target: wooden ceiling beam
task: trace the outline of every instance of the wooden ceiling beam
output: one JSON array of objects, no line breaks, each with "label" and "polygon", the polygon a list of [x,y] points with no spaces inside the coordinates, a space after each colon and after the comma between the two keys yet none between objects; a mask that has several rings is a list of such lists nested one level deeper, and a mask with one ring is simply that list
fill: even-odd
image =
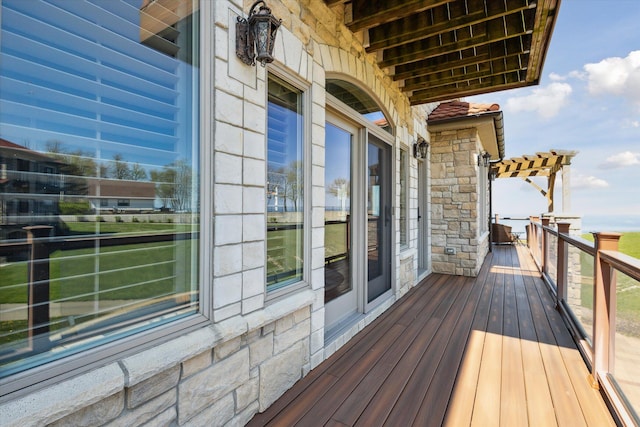
[{"label": "wooden ceiling beam", "polygon": [[[452,3],[408,17],[394,21],[369,29],[369,46],[366,48],[367,52],[375,52],[379,50],[386,49],[466,27],[470,27],[492,19],[524,11],[534,7],[529,0],[517,0],[506,3],[500,2],[489,2],[489,9],[485,10],[481,2],[468,3],[466,7],[459,7],[465,3]],[[448,10],[448,16],[436,18],[440,9]],[[469,9],[473,7],[477,9]]]},{"label": "wooden ceiling beam", "polygon": [[374,27],[388,22],[404,18],[431,8],[433,8],[456,0],[356,0],[352,0],[351,7],[352,20],[344,23],[354,32]]},{"label": "wooden ceiling beam", "polygon": [[[483,67],[475,71],[471,71],[467,67],[460,68],[457,73],[446,76],[450,72],[444,72],[428,76],[428,78],[413,79],[409,82],[405,81],[405,85],[401,89],[405,92],[412,92],[418,90],[422,90],[426,88],[434,88],[445,85],[451,84],[455,84],[484,77],[492,77],[502,74],[520,71],[522,68],[519,61],[515,58],[516,61],[511,63],[501,63],[498,61],[490,61],[477,64]],[[496,62],[495,66],[492,62]]]},{"label": "wooden ceiling beam", "polygon": [[516,77],[512,76],[510,77],[502,75],[502,76],[485,79],[475,83],[471,83],[464,86],[445,86],[432,90],[428,90],[422,91],[418,94],[413,94],[409,99],[411,105],[415,105],[439,101],[468,96],[477,95],[485,93],[527,86],[526,81],[522,80],[519,75]]},{"label": "wooden ceiling beam", "polygon": [[[481,61],[489,60],[491,57],[489,52],[479,52],[475,54],[471,53],[465,57],[464,52],[458,51],[436,57],[423,60],[408,64],[395,67],[395,73],[392,78],[397,81],[420,76],[453,69],[460,67],[474,64]],[[469,53],[475,50],[476,49],[469,49]]]},{"label": "wooden ceiling beam", "polygon": [[532,29],[526,26],[522,16],[510,15],[487,21],[486,25],[481,24],[471,28],[470,32],[462,33],[463,30],[451,32],[447,38],[441,35],[405,45],[381,51],[382,60],[377,63],[383,68],[400,65],[449,53],[511,38],[530,36]]}]

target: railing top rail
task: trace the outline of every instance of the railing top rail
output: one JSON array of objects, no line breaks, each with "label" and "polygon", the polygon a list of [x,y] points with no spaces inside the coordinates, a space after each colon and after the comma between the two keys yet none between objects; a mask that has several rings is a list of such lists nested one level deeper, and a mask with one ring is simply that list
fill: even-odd
[{"label": "railing top rail", "polygon": [[551,226],[542,226],[543,230],[548,232],[553,235],[558,236],[558,232],[557,229]]},{"label": "railing top rail", "polygon": [[640,260],[617,251],[605,250],[601,250],[600,253],[601,258],[617,270],[622,272],[637,281],[640,281]]},{"label": "railing top rail", "polygon": [[591,242],[583,238],[578,236],[574,236],[566,233],[558,233],[559,238],[572,245],[593,256],[597,255],[596,254],[596,250],[593,242]]}]

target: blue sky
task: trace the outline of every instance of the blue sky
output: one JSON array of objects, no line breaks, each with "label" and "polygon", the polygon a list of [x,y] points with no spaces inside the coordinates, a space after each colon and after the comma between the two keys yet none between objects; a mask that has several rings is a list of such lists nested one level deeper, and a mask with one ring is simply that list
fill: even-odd
[{"label": "blue sky", "polygon": [[[571,213],[583,215],[632,215],[640,217],[640,29],[640,0],[562,0],[560,11],[547,56],[540,85],[531,87],[466,98],[470,102],[488,102],[500,104],[504,115],[507,158],[557,149],[579,151],[571,165]],[[546,212],[546,200],[532,186],[517,178],[495,180],[494,185],[494,212],[504,215],[531,215]],[[556,186],[556,212],[562,212],[562,183],[559,177]],[[538,183],[546,187],[546,180]]]}]

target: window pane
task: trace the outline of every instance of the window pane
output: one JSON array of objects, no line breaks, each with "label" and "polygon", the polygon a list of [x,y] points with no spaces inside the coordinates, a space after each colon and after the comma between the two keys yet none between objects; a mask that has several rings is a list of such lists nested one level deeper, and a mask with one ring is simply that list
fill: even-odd
[{"label": "window pane", "polygon": [[406,247],[408,243],[407,235],[408,231],[407,224],[407,187],[408,183],[407,176],[408,169],[407,164],[408,158],[406,149],[400,149],[400,165],[399,169],[400,179],[400,201],[399,205],[400,211],[399,215],[400,245],[402,247]]},{"label": "window pane", "polygon": [[324,229],[325,243],[325,304],[352,290],[351,269],[351,243],[352,223],[351,200],[352,166],[351,156],[353,137],[351,133],[327,122],[325,128],[325,183],[326,187],[325,198],[325,225]]},{"label": "window pane", "polygon": [[160,10],[154,2],[118,0],[95,2],[2,0],[1,5],[0,76],[0,377],[197,312],[198,304],[198,81],[198,1],[175,3],[175,10]]},{"label": "window pane", "polygon": [[268,99],[267,210],[267,290],[273,290],[290,283],[302,280],[303,253],[303,137],[302,92],[278,78],[270,76],[268,87]]},{"label": "window pane", "polygon": [[377,102],[360,88],[352,83],[343,80],[333,79],[326,79],[326,91],[370,121],[377,126],[389,133],[393,135],[393,130],[389,121],[381,110]]}]

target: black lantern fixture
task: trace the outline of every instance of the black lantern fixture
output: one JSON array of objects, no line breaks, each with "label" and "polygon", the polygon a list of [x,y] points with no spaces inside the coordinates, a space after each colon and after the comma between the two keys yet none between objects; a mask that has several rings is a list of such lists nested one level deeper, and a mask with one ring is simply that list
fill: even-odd
[{"label": "black lantern fixture", "polygon": [[[274,60],[272,55],[275,43],[276,33],[282,21],[274,17],[264,1],[258,0],[251,6],[248,19],[238,17],[236,25],[236,54],[246,65],[255,65],[256,60],[264,66]],[[259,4],[262,4],[257,12],[255,9]]]},{"label": "black lantern fixture", "polygon": [[428,148],[429,146],[427,142],[421,137],[420,137],[417,142],[413,145],[413,154],[416,159],[426,159],[428,155]]},{"label": "black lantern fixture", "polygon": [[488,167],[490,166],[491,154],[485,151],[478,155],[477,160],[477,166],[479,167],[481,166]]},{"label": "black lantern fixture", "polygon": [[491,154],[487,152],[486,151],[483,155],[483,160],[485,168],[490,166]]}]

